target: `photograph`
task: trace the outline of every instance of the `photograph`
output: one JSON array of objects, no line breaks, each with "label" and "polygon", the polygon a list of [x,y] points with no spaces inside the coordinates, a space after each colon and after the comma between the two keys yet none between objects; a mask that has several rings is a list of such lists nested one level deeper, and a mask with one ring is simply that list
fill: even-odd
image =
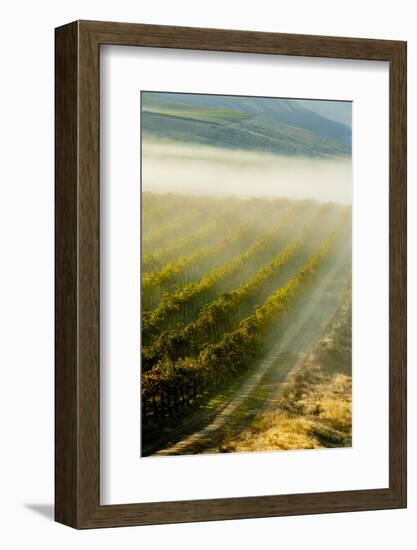
[{"label": "photograph", "polygon": [[[53,411],[48,452],[53,451],[52,484],[55,522],[74,528],[106,530],[106,536],[124,527],[212,522],[217,536],[220,524],[275,517],[292,541],[295,516],[309,516],[328,534],[327,514],[353,519],[354,513],[398,510],[407,508],[407,272],[407,207],[417,203],[407,198],[407,35],[395,36],[388,19],[367,31],[323,34],[322,13],[297,25],[303,10],[298,9],[294,29],[258,27],[251,23],[258,9],[242,27],[233,9],[233,28],[201,26],[179,16],[170,23],[122,21],[72,20],[55,28],[54,56],[40,56],[54,63],[53,101],[43,98],[55,110],[54,163],[49,163],[54,179],[53,273],[54,339]],[[370,537],[381,527],[369,513]],[[330,542],[347,531],[338,522]],[[51,139],[51,124],[35,125]],[[34,163],[13,163],[12,168],[23,165],[30,176]],[[347,541],[350,548],[363,539],[362,518],[359,538]],[[39,377],[29,353],[29,371]],[[32,212],[34,201],[19,201]],[[304,544],[311,546],[311,533],[307,529]],[[34,387],[21,377],[21,389]],[[345,10],[343,21],[358,15]],[[28,188],[40,189],[27,176]]]},{"label": "photograph", "polygon": [[392,4],[309,2],[224,2],[101,2],[94,0],[50,3],[47,10],[33,1],[3,2],[1,116],[3,135],[1,222],[1,330],[0,363],[5,374],[1,396],[2,550],[134,550],[268,549],[268,544],[305,550],[412,550],[416,545],[417,490],[417,278],[417,153],[417,120],[417,23],[415,4],[401,0]]},{"label": "photograph", "polygon": [[351,298],[352,168],[352,101],[141,91],[141,225],[141,457],[156,456],[256,452],[352,447],[352,313]]}]

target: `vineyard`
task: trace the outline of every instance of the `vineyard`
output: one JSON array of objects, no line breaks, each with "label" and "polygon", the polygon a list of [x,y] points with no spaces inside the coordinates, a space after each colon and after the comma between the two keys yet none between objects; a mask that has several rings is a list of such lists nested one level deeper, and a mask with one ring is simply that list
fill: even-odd
[{"label": "vineyard", "polygon": [[320,203],[312,200],[220,198],[144,192],[142,196],[142,269],[141,282],[142,316],[141,323],[142,351],[141,372],[142,454],[153,454],[184,420],[194,421],[216,397],[245,380],[272,351],[290,328],[297,325],[314,302],[319,304],[324,280],[329,298],[329,311],[337,308],[346,288],[350,275],[351,208],[334,203]]}]

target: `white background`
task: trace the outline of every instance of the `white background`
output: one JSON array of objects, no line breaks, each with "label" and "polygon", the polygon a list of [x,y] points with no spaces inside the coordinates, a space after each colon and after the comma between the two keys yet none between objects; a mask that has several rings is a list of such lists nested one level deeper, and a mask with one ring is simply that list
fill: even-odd
[{"label": "white background", "polygon": [[[285,545],[294,548],[347,549],[368,547],[414,549],[416,542],[417,493],[417,338],[417,295],[415,282],[417,278],[417,193],[415,188],[417,161],[414,152],[417,147],[417,21],[411,1],[384,2],[354,1],[340,5],[330,1],[266,2],[249,3],[214,0],[207,4],[188,1],[139,3],[122,1],[22,2],[17,1],[2,5],[0,113],[2,157],[0,165],[2,197],[0,203],[1,266],[0,305],[1,333],[0,364],[5,378],[0,386],[1,450],[0,458],[1,518],[0,542],[7,549],[34,547],[69,549],[97,547],[103,549],[148,547],[193,548],[234,547],[247,548]],[[53,69],[53,27],[78,18],[250,29],[256,30],[399,39],[409,40],[409,268],[409,509],[405,510],[168,526],[77,532],[53,523],[50,518],[53,499]]]},{"label": "white background", "polygon": [[[101,351],[101,500],[103,504],[233,497],[324,491],[381,488],[388,487],[388,125],[388,68],[386,63],[342,60],[324,60],[211,52],[183,52],[117,46],[103,48],[101,54],[101,193],[100,198],[101,244]],[[139,161],[140,121],[139,90],[196,92],[336,99],[353,100],[353,448],[346,449],[269,453],[246,453],[150,458],[140,459],[138,380],[140,353],[139,325],[140,235],[140,165]],[[369,225],[369,209],[374,213]],[[372,407],[368,406],[372,387]]]}]

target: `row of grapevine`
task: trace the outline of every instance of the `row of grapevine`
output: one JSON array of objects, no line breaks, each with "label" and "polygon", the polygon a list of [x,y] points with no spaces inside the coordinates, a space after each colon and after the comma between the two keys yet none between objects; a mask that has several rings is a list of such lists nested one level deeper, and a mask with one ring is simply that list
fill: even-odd
[{"label": "row of grapevine", "polygon": [[[147,242],[145,238],[142,245],[145,252],[142,256],[142,272],[146,273],[152,271],[157,271],[161,269],[168,263],[177,259],[187,251],[187,256],[193,252],[200,246],[212,243],[226,231],[242,221],[239,214],[239,209],[229,207],[231,202],[227,201],[220,204],[216,204],[216,217],[195,231],[190,231],[182,237],[170,240],[160,247],[149,252],[146,249]],[[270,220],[271,204],[260,203],[252,207],[251,211],[251,217],[245,221],[253,224],[263,229],[265,225],[265,220]],[[288,211],[290,207],[285,201],[281,201],[277,204],[273,200],[274,208],[274,214],[281,216],[284,211]],[[306,201],[298,203],[298,208],[302,207],[306,208]]]},{"label": "row of grapevine", "polygon": [[[291,260],[302,252],[318,224],[323,222],[325,208],[321,208],[307,225],[303,227],[297,238],[293,241],[268,264],[231,292],[223,292],[212,301],[203,306],[196,320],[188,324],[183,328],[164,331],[151,344],[142,348],[142,370],[147,371],[160,360],[164,357],[174,360],[187,356],[195,356],[206,343],[217,339],[224,333],[232,328],[256,303],[260,296],[261,291],[270,284],[277,282],[277,278]],[[266,235],[252,248],[259,251],[267,239]],[[267,237],[272,238],[272,233]]]},{"label": "row of grapevine", "polygon": [[190,211],[199,211],[214,216],[227,207],[234,206],[229,203],[225,206],[225,202],[213,197],[207,197],[202,204],[201,197],[195,196],[186,196],[172,193],[161,195],[157,195],[150,193],[144,193],[142,196],[142,237],[148,236],[150,232],[161,226],[168,219],[170,223],[181,218]]},{"label": "row of grapevine", "polygon": [[143,193],[142,198],[142,239],[148,238],[153,233],[157,234],[164,225],[178,222],[185,216],[189,215],[193,212],[199,213],[204,218],[212,217],[217,215],[234,205],[225,202],[218,198],[208,197],[202,202],[201,197],[193,196],[180,195],[173,193],[169,193],[165,195],[157,195],[150,193]]},{"label": "row of grapevine", "polygon": [[256,233],[254,227],[247,223],[243,223],[234,230],[222,237],[217,239],[213,244],[198,248],[193,252],[185,256],[179,257],[176,261],[170,262],[163,268],[158,271],[142,274],[142,304],[145,310],[149,310],[157,306],[160,301],[162,295],[176,286],[181,286],[197,279],[201,273],[203,269],[209,267],[224,258],[228,257],[232,251],[241,249]]},{"label": "row of grapevine", "polygon": [[[183,246],[187,245],[188,254],[180,257],[173,261],[167,263],[161,270],[142,273],[142,305],[146,311],[155,308],[159,303],[163,295],[175,286],[179,287],[195,281],[202,276],[205,271],[213,269],[234,255],[240,253],[255,240],[260,236],[259,221],[256,217],[249,221],[239,225],[236,229],[228,229],[230,225],[234,225],[228,216],[222,216],[215,220],[213,225],[209,223],[203,230],[185,238],[174,241],[172,249],[177,250],[179,245]],[[281,220],[274,228],[265,235],[265,248],[276,237],[277,227],[280,229],[293,218],[295,223],[306,211],[305,205],[299,204],[291,208],[286,207],[283,212],[279,211],[278,215]],[[205,244],[194,249],[189,243],[205,240]],[[172,247],[169,247],[163,251],[170,251]]]},{"label": "row of grapevine", "polygon": [[186,251],[188,256],[193,255],[193,253],[203,246],[212,245],[219,247],[219,239],[222,243],[221,236],[232,226],[232,234],[235,229],[235,223],[239,222],[238,218],[229,213],[221,216],[217,216],[213,219],[211,219],[199,229],[184,236],[184,237],[171,240],[164,246],[151,253],[144,254],[142,258],[142,273],[144,273],[142,280],[142,284],[145,288],[158,286],[158,273],[174,261],[183,259],[184,255],[180,256]]},{"label": "row of grapevine", "polygon": [[171,240],[173,234],[178,235],[186,234],[193,230],[196,226],[200,225],[203,220],[205,223],[209,214],[198,208],[188,210],[184,215],[177,218],[171,219],[166,223],[160,226],[142,239],[142,249],[146,254],[164,245]]},{"label": "row of grapevine", "polygon": [[[231,292],[222,292],[212,301],[203,306],[196,320],[188,324],[183,328],[164,331],[149,345],[142,348],[142,370],[147,371],[165,356],[174,361],[185,356],[195,356],[207,342],[218,339],[221,335],[232,327],[245,312],[253,306],[262,288],[268,283],[274,281],[288,263],[303,247],[309,236],[308,230],[304,228],[299,237],[292,242],[265,267],[251,277],[236,289]],[[308,229],[312,229],[309,224]]]},{"label": "row of grapevine", "polygon": [[[264,263],[266,255],[274,254],[276,247],[280,245],[282,234],[285,228],[289,225],[297,227],[299,221],[294,210],[290,209],[281,221],[272,230],[261,236],[248,248],[207,273],[198,281],[184,285],[170,293],[165,293],[157,307],[150,311],[144,311],[142,317],[142,333],[143,343],[148,344],[159,333],[170,324],[184,322],[188,322],[197,315],[202,306],[213,299],[220,283],[224,284],[243,271],[248,264],[255,270]],[[304,209],[297,207],[299,213],[305,215]],[[143,292],[144,286],[141,293],[146,297],[146,293]]]},{"label": "row of grapevine", "polygon": [[347,217],[338,225],[297,273],[284,285],[271,294],[255,312],[243,320],[235,330],[227,334],[217,343],[206,346],[196,358],[187,357],[174,362],[166,358],[151,370],[142,374],[141,392],[142,398],[142,411],[144,420],[150,415],[157,417],[167,415],[197,399],[200,393],[226,380],[230,379],[240,371],[249,367],[262,353],[263,347],[268,331],[278,319],[309,286],[333,249],[336,241],[346,223]]},{"label": "row of grapevine", "polygon": [[152,208],[143,208],[142,223],[142,231],[145,236],[152,228],[161,224],[168,216],[172,221],[175,217],[179,217],[183,215],[183,211],[178,207],[179,201],[173,200],[162,204],[158,204]]}]

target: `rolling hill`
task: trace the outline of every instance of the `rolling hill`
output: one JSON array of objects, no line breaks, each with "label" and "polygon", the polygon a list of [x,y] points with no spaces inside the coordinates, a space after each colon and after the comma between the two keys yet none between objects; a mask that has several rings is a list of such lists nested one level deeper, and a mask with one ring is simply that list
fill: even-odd
[{"label": "rolling hill", "polygon": [[342,124],[351,128],[352,126],[352,102],[348,101],[313,100],[297,100],[297,102],[305,108],[310,110],[326,118]]},{"label": "rolling hill", "polygon": [[347,156],[351,153],[350,130],[347,126],[326,118],[306,108],[298,102],[284,99],[207,95],[142,92],[142,128],[143,136],[153,138],[235,149],[262,151],[278,154],[314,157],[321,156]]}]

